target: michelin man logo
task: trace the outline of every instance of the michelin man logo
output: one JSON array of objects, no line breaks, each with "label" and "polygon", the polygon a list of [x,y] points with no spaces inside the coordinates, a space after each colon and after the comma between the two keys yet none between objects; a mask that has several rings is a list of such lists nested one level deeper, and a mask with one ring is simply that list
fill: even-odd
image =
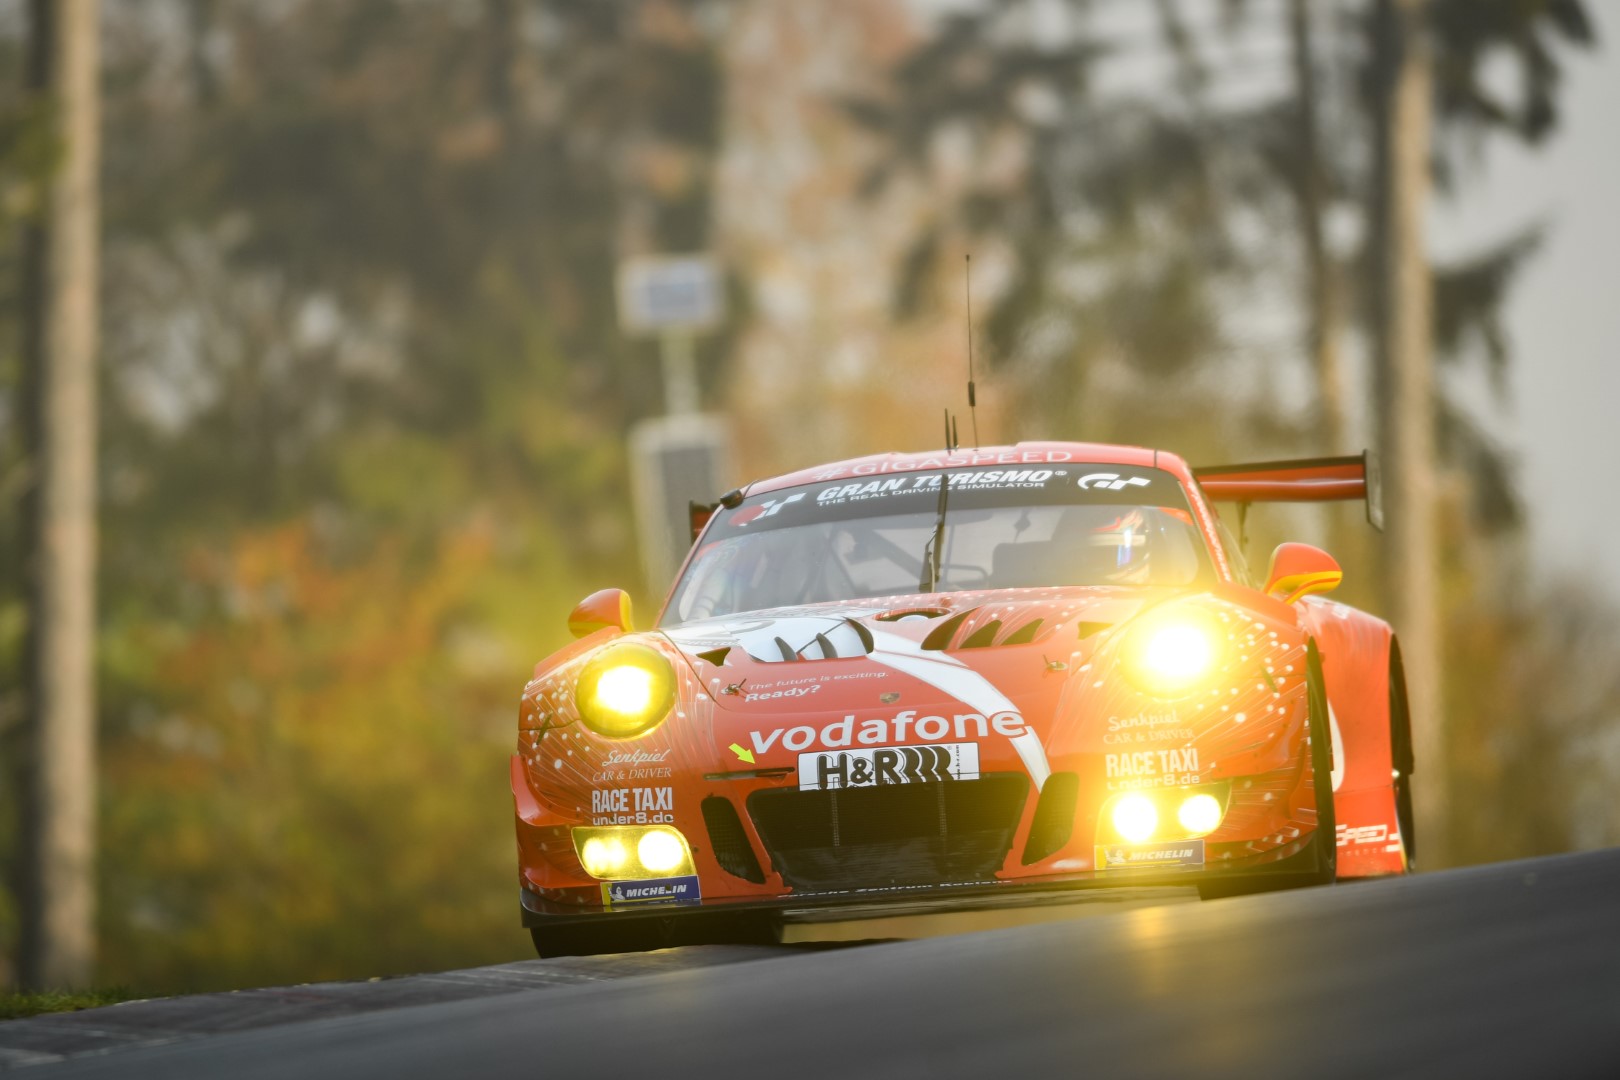
[{"label": "michelin man logo", "polygon": [[1117,473],[1092,473],[1081,477],[1077,483],[1081,490],[1122,490],[1128,486],[1147,486],[1151,482],[1148,478],[1138,477],[1121,478]]}]

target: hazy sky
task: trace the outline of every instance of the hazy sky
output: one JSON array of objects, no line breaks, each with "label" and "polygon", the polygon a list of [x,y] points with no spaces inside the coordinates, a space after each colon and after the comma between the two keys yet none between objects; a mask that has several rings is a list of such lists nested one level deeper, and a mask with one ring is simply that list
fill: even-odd
[{"label": "hazy sky", "polygon": [[1457,206],[1437,209],[1434,233],[1437,248],[1445,252],[1475,247],[1539,219],[1549,223],[1548,237],[1511,294],[1508,317],[1514,345],[1513,399],[1504,420],[1503,441],[1517,452],[1519,486],[1527,504],[1538,565],[1582,577],[1598,574],[1611,594],[1620,597],[1620,462],[1620,248],[1620,2],[1595,0],[1587,5],[1597,20],[1602,51],[1577,58],[1568,66],[1563,130],[1551,145],[1534,154],[1498,147],[1490,153],[1484,177]]}]

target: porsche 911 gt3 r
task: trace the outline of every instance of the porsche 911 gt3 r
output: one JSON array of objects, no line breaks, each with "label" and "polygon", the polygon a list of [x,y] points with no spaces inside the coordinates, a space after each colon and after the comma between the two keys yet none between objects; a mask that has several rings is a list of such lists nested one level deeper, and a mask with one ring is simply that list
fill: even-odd
[{"label": "porsche 911 gt3 r", "polygon": [[1323,597],[1342,577],[1329,554],[1299,543],[1279,546],[1259,582],[1210,503],[1367,498],[1371,517],[1377,480],[1363,457],[1192,470],[1177,455],[1141,448],[1052,442],[924,455],[883,455],[832,464],[748,485],[695,517],[697,538],[654,628],[635,632],[626,594],[608,589],[586,598],[569,619],[578,642],[540,663],[521,700],[517,753],[511,758],[523,917],[543,955],[616,950],[688,941],[769,939],[783,915],[859,904],[862,911],[1000,902],[1017,894],[1124,885],[1196,884],[1204,896],[1407,872],[1412,854],[1409,785],[1412,763],[1399,650],[1387,623]]}]

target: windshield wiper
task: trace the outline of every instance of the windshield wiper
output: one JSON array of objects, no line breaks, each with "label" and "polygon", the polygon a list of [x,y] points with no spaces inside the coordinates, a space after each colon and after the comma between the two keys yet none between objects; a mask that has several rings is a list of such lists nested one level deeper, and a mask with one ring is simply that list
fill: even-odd
[{"label": "windshield wiper", "polygon": [[932,534],[923,551],[923,562],[918,592],[929,593],[934,591],[939,581],[948,505],[949,473],[942,470],[940,474],[940,492],[937,506],[936,519]]}]

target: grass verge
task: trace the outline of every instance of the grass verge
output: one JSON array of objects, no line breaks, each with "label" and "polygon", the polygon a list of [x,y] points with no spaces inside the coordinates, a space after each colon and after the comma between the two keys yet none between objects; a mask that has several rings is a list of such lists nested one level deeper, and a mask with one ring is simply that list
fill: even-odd
[{"label": "grass verge", "polygon": [[0,992],[0,1021],[23,1018],[48,1013],[67,1012],[99,1007],[133,999],[139,996],[125,987],[112,987],[78,991]]}]

